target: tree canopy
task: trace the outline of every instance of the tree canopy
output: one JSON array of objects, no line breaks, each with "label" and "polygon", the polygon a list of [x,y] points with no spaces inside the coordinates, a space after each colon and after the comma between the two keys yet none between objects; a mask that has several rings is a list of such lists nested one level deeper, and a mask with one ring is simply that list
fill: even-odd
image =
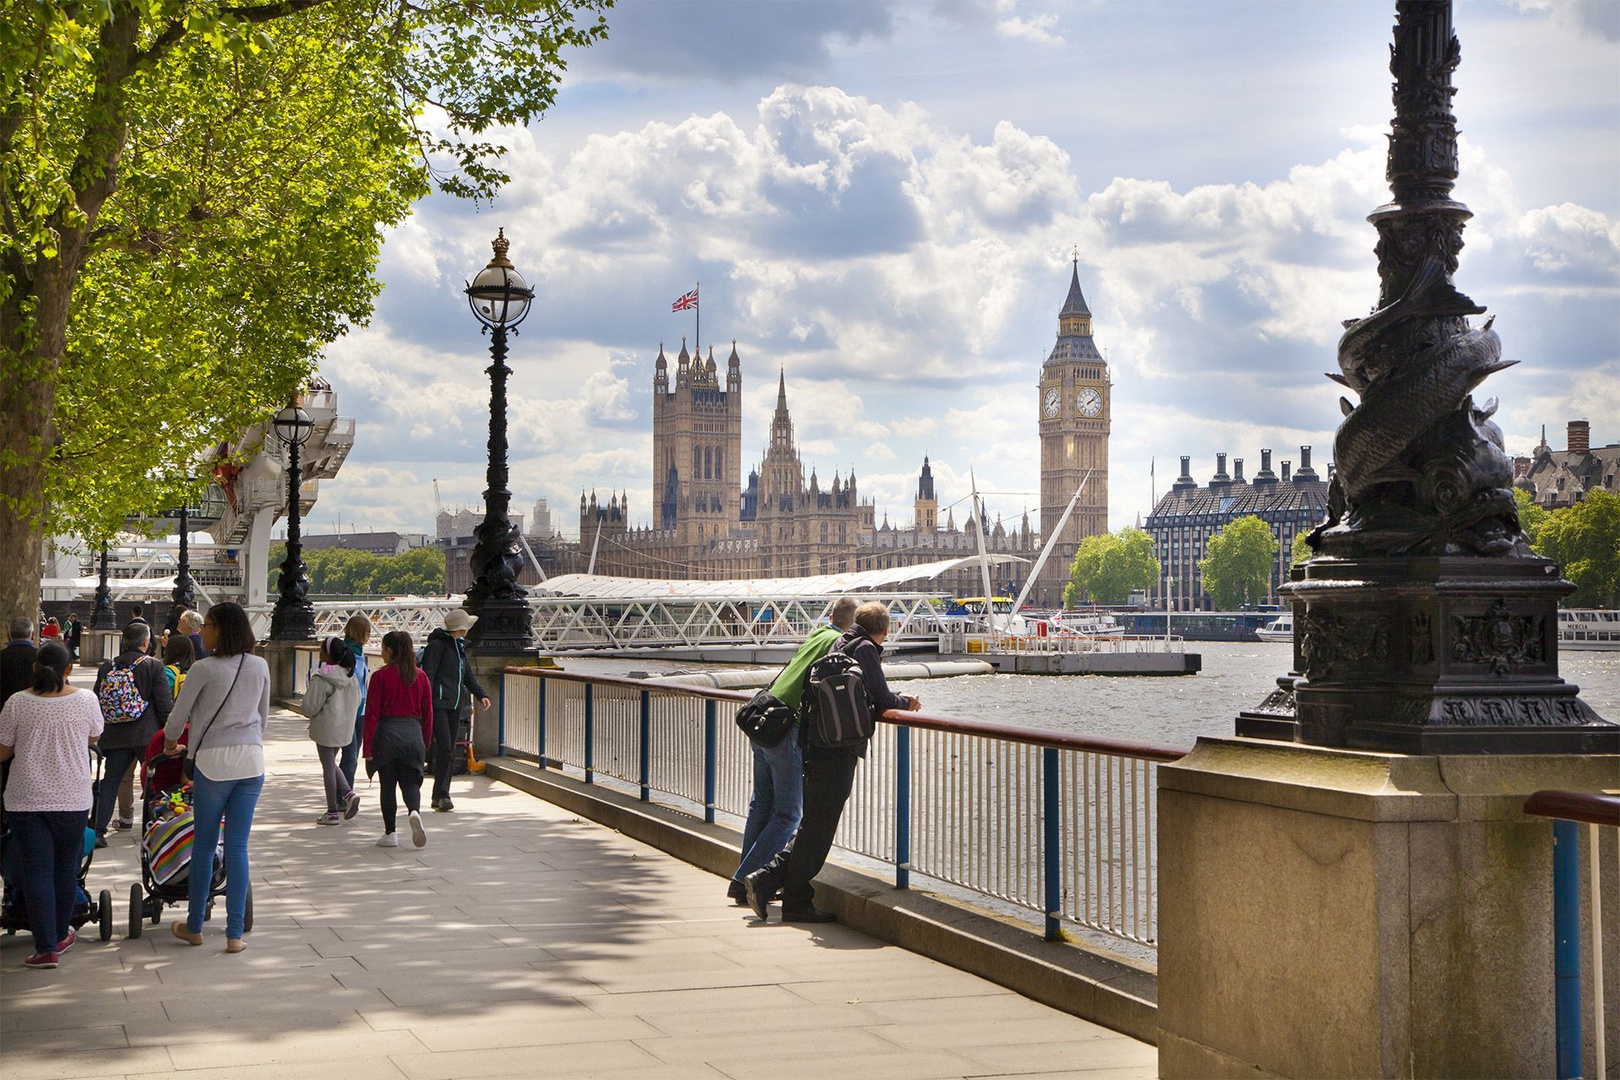
[{"label": "tree canopy", "polygon": [[1159,579],[1160,565],[1155,557],[1151,536],[1139,529],[1127,527],[1114,534],[1105,534],[1084,538],[1079,545],[1070,569],[1070,580],[1064,587],[1063,606],[1074,606],[1085,597],[1098,604],[1114,605],[1123,603],[1131,591],[1152,588]]},{"label": "tree canopy", "polygon": [[1198,562],[1204,589],[1210,596],[1219,610],[1234,610],[1243,605],[1262,601],[1269,595],[1278,544],[1271,527],[1260,518],[1251,515],[1231,521],[1209,539],[1206,556]]},{"label": "tree canopy", "polygon": [[1565,578],[1577,586],[1576,592],[1562,602],[1568,607],[1603,608],[1620,607],[1620,495],[1595,488],[1573,505],[1549,512],[1537,528],[1534,545],[1537,551],[1556,562]]},{"label": "tree canopy", "polygon": [[[438,596],[444,593],[446,563],[444,549],[430,545],[389,556],[348,548],[303,549],[302,556],[308,569],[311,594],[335,596]],[[285,552],[285,544],[276,544],[270,551],[270,590],[275,590]]]},{"label": "tree canopy", "polygon": [[264,4],[218,0],[32,0],[7,6],[0,39],[0,416],[0,609],[32,610],[37,601],[41,540],[48,530],[105,539],[131,514],[177,504],[199,482],[199,458],[273,409],[309,377],[325,345],[370,315],[381,234],[434,186],[459,195],[487,198],[506,180],[492,128],[534,120],[553,102],[566,51],[603,38],[608,0],[287,0]]}]

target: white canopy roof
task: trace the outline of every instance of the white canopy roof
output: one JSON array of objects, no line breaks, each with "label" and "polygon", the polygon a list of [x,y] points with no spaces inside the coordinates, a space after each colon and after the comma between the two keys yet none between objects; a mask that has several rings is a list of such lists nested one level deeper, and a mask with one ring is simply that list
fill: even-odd
[{"label": "white canopy roof", "polygon": [[[649,579],[580,574],[555,575],[538,586],[529,586],[531,596],[597,599],[661,599],[750,600],[814,598],[843,593],[880,590],[907,583],[918,583],[913,592],[927,592],[924,583],[952,570],[980,563],[979,555],[879,570],[859,571],[789,578],[764,578],[731,580]],[[994,566],[1028,562],[1015,556],[987,554],[983,561]]]}]

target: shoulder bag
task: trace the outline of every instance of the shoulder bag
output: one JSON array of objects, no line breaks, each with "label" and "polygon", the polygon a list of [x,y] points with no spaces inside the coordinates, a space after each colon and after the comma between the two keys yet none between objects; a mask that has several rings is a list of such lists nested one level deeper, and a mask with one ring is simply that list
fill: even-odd
[{"label": "shoulder bag", "polygon": [[182,765],[182,772],[186,782],[193,782],[195,775],[195,755],[200,750],[203,737],[221,712],[224,704],[228,701],[240,675],[245,659],[245,653],[239,656],[239,664],[231,684],[212,717],[195,739],[189,741],[188,751]]},{"label": "shoulder bag", "polygon": [[737,711],[736,720],[738,727],[756,744],[764,748],[771,748],[780,744],[791,730],[797,719],[795,710],[780,699],[771,694],[769,688],[764,688]]}]

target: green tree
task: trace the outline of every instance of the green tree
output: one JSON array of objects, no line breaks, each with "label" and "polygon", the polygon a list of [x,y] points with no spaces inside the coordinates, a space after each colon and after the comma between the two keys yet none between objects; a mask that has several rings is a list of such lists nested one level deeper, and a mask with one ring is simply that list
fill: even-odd
[{"label": "green tree", "polygon": [[1070,569],[1070,581],[1064,586],[1063,605],[1070,608],[1086,597],[1099,604],[1111,605],[1123,603],[1132,590],[1151,589],[1160,577],[1160,565],[1154,556],[1152,539],[1142,530],[1128,527],[1113,535],[1105,534],[1084,538],[1078,547]]},{"label": "green tree", "polygon": [[1610,608],[1620,606],[1620,496],[1595,488],[1571,506],[1550,512],[1537,531],[1538,551],[1557,563],[1564,577],[1577,586],[1577,591],[1563,602],[1569,607]]},{"label": "green tree", "polygon": [[[304,557],[310,580],[310,594],[318,596],[390,596],[409,595],[434,596],[443,594],[446,565],[443,549],[430,545],[391,556],[384,556],[356,549],[336,547],[305,550]],[[274,593],[279,582],[280,564],[285,555],[285,544],[277,543],[270,548],[269,588]]]},{"label": "green tree", "polygon": [[129,514],[177,504],[201,454],[265,415],[308,377],[325,345],[370,314],[381,232],[433,185],[456,194],[487,198],[505,181],[490,127],[527,124],[552,104],[566,51],[605,37],[607,0],[141,0],[7,2],[0,24],[0,494],[0,610],[32,610],[37,603],[42,539],[47,532],[76,532],[94,542],[114,532]]},{"label": "green tree", "polygon": [[1270,525],[1253,515],[1233,520],[1210,538],[1205,557],[1198,562],[1204,590],[1210,595],[1219,610],[1233,610],[1245,604],[1263,601],[1270,593],[1272,571],[1279,545]]},{"label": "green tree", "polygon": [[1292,545],[1290,565],[1296,566],[1310,559],[1314,554],[1308,542],[1308,532],[1301,532],[1296,535]]},{"label": "green tree", "polygon": [[1521,488],[1515,487],[1513,492],[1519,515],[1522,530],[1532,547],[1541,553],[1537,543],[1539,532],[1551,513],[1536,503],[1529,492]]}]

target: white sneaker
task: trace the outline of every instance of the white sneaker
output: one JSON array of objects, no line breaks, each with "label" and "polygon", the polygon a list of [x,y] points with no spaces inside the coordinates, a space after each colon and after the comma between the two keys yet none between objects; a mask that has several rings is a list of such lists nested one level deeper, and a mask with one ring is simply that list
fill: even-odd
[{"label": "white sneaker", "polygon": [[419,848],[425,846],[428,838],[419,812],[412,811],[407,815],[412,834],[414,845]]},{"label": "white sneaker", "polygon": [[388,848],[395,848],[399,846],[397,834],[393,833],[386,833],[379,837],[376,842],[376,846]]}]

